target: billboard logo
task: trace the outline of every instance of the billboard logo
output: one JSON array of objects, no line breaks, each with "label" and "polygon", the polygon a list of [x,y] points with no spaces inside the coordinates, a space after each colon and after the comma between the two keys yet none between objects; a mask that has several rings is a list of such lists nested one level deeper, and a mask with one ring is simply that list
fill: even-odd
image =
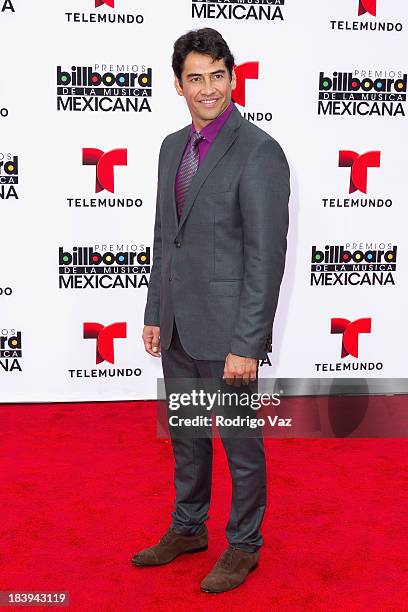
[{"label": "billboard logo", "polygon": [[22,332],[14,329],[4,329],[0,328],[0,372],[11,372],[15,370],[22,371],[20,360],[22,357]]},{"label": "billboard logo", "polygon": [[359,191],[363,193],[367,193],[367,174],[368,168],[380,168],[380,151],[371,151],[360,155],[354,151],[346,150],[339,150],[339,167],[350,167],[350,177],[349,194],[356,192],[354,191]]},{"label": "billboard logo", "polygon": [[74,246],[70,251],[59,246],[59,289],[115,289],[132,288],[137,289],[148,286],[148,274],[150,274],[150,246],[131,244],[102,244],[89,247]]},{"label": "billboard logo", "polygon": [[0,183],[5,184],[18,184],[18,157],[14,155],[13,157],[9,156],[7,160],[5,160],[5,156],[0,153]]},{"label": "billboard logo", "polygon": [[10,198],[19,199],[17,191],[15,187],[19,182],[18,156],[7,153],[0,152],[0,199],[5,200]]},{"label": "billboard logo", "polygon": [[371,286],[376,285],[385,286],[389,284],[395,285],[395,277],[397,266],[397,246],[390,243],[347,243],[343,245],[325,245],[324,249],[319,249],[314,245],[312,246],[311,265],[311,275],[310,282],[311,286]]},{"label": "billboard logo", "polygon": [[83,165],[92,165],[96,166],[96,183],[95,190],[97,194],[104,189],[114,194],[114,166],[127,166],[127,149],[115,149],[105,153],[99,149],[93,148],[83,148],[83,154],[82,161]]},{"label": "billboard logo", "polygon": [[[152,69],[144,65],[131,65],[99,64],[93,66],[70,66],[69,70],[64,70],[62,66],[57,66],[57,111],[82,112],[88,110],[92,112],[113,112],[117,111],[126,112],[132,111],[137,112],[147,111],[151,112],[149,101],[152,96]],[[105,12],[103,16],[108,16]]]},{"label": "billboard logo", "polygon": [[371,318],[362,318],[352,321],[342,318],[331,318],[331,334],[342,334],[342,338],[341,357],[343,358],[350,355],[358,359],[358,350],[359,334],[364,333],[371,333]]},{"label": "billboard logo", "polygon": [[114,340],[120,338],[126,338],[126,323],[124,322],[115,323],[105,326],[95,322],[85,322],[83,326],[83,335],[84,339],[96,339],[96,364],[106,361],[113,364],[114,362]]},{"label": "billboard logo", "polygon": [[318,115],[351,116],[405,116],[405,109],[407,86],[407,74],[399,70],[364,69],[347,72],[339,71],[334,71],[328,76],[323,70],[319,74]]}]

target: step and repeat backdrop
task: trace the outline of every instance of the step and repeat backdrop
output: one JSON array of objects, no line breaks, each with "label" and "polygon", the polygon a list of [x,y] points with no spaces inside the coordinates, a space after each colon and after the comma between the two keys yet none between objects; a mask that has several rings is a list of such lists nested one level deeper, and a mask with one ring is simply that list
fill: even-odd
[{"label": "step and repeat backdrop", "polygon": [[143,316],[151,268],[158,154],[163,137],[191,122],[186,104],[174,89],[171,57],[174,40],[188,30],[208,26],[220,30],[235,56],[238,84],[233,98],[241,114],[280,141],[291,167],[291,213],[287,262],[275,323],[272,351],[260,365],[260,377],[343,378],[407,378],[408,243],[407,238],[407,139],[408,3],[404,0],[173,0],[164,2],[148,0],[0,0],[0,402],[143,399],[156,397],[156,380],[162,376],[161,361],[146,354],[142,342]]}]

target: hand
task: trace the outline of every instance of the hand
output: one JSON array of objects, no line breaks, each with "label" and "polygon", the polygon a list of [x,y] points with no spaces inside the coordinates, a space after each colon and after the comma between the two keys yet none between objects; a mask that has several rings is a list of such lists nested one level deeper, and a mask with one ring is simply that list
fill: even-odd
[{"label": "hand", "polygon": [[249,381],[253,381],[257,379],[258,360],[255,358],[244,357],[235,355],[231,353],[228,353],[225,363],[223,378],[227,384],[236,387],[249,384]]},{"label": "hand", "polygon": [[158,326],[145,325],[143,329],[142,339],[143,339],[145,350],[151,355],[155,357],[161,357],[160,332],[160,327]]}]

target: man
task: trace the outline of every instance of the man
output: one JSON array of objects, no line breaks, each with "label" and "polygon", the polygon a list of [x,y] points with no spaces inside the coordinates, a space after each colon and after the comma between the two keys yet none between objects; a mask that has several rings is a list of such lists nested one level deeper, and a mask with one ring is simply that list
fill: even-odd
[{"label": "man", "polygon": [[[221,35],[210,27],[184,34],[175,42],[172,63],[176,92],[184,97],[192,118],[192,124],[165,137],[160,150],[152,268],[144,320],[143,339],[146,351],[153,356],[161,356],[165,380],[178,377],[222,379],[230,386],[248,390],[251,382],[257,380],[258,360],[265,358],[271,344],[271,333],[284,267],[288,223],[289,169],[283,150],[272,137],[243,118],[231,99],[236,83],[233,56]],[[211,572],[200,584],[204,592],[221,592],[237,587],[258,564],[260,548],[263,542],[260,530],[266,503],[266,475],[263,436],[241,438],[223,436],[233,486],[232,509],[226,532],[229,545]],[[175,463],[176,500],[171,525],[159,543],[136,554],[132,560],[135,565],[160,565],[172,561],[181,553],[205,550],[208,543],[207,520],[211,488],[212,439],[208,437],[172,440]]]}]

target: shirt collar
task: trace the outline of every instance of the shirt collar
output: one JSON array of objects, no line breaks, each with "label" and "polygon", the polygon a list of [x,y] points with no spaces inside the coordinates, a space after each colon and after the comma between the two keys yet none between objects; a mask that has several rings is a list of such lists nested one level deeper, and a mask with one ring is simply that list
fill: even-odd
[{"label": "shirt collar", "polygon": [[[227,107],[213,120],[202,129],[200,133],[208,142],[212,143],[222,126],[227,120],[234,107],[232,100]],[[191,123],[191,134],[197,131],[193,123]]]}]

